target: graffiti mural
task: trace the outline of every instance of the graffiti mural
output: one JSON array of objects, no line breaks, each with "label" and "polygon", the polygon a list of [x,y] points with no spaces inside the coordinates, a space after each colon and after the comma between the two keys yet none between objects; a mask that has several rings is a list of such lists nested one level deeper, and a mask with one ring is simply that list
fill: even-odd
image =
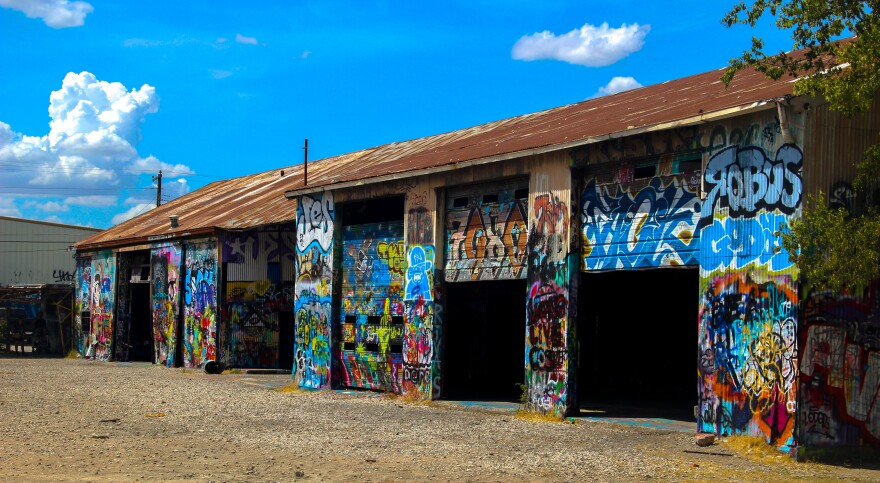
[{"label": "graffiti mural", "polygon": [[113,331],[114,303],[114,291],[116,280],[116,257],[110,252],[102,252],[92,257],[91,270],[90,306],[91,312],[91,329],[86,356],[96,360],[109,361],[111,357]]},{"label": "graffiti mural", "polygon": [[331,346],[331,324],[333,248],[335,206],[332,191],[315,196],[303,195],[298,200],[296,234],[295,325],[294,379],[300,387],[330,388]]},{"label": "graffiti mural", "polygon": [[208,361],[216,360],[217,296],[217,277],[216,244],[212,242],[189,245],[186,246],[184,309],[184,321],[182,338],[183,350],[183,366],[188,367],[198,367]]},{"label": "graffiti mural", "polygon": [[[91,310],[91,299],[90,292],[92,285],[91,281],[92,279],[91,258],[88,257],[76,258],[75,314],[74,315],[75,324],[74,331],[77,351],[83,356],[86,355],[89,345],[90,330],[91,324],[90,318]],[[87,320],[82,320],[87,316]]]},{"label": "graffiti mural", "polygon": [[700,203],[696,190],[681,176],[668,178],[654,177],[641,189],[625,184],[599,185],[591,178],[581,198],[582,214],[582,247],[584,266],[587,270],[622,269],[690,265],[698,264]]},{"label": "graffiti mural", "polygon": [[574,380],[571,363],[572,348],[569,344],[570,326],[571,267],[576,267],[577,254],[569,254],[569,227],[570,223],[568,202],[556,193],[569,193],[568,189],[556,191],[549,191],[549,176],[541,173],[532,181],[537,190],[529,220],[530,229],[528,244],[528,288],[526,304],[526,329],[525,360],[526,406],[533,410],[561,415],[565,414],[573,400],[570,396],[570,381]]},{"label": "graffiti mural", "polygon": [[[771,157],[763,147],[745,144],[720,147],[709,159],[704,177],[706,196],[701,212],[700,265],[701,296],[700,300],[698,385],[699,403],[698,430],[723,434],[749,434],[759,436],[784,449],[792,448],[797,437],[794,433],[798,395],[797,385],[798,273],[774,233],[786,227],[790,218],[799,212],[802,193],[801,169],[803,162],[801,150],[793,144],[782,144]],[[765,137],[759,129],[745,139],[757,142],[775,140],[777,136]]]},{"label": "graffiti mural", "polygon": [[403,222],[345,226],[342,231],[342,304],[340,318],[342,328],[338,354],[340,365],[339,381],[341,385],[401,393],[402,362],[402,345],[404,326],[403,281],[406,264],[403,235]]},{"label": "graffiti mural", "polygon": [[801,442],[813,446],[859,446],[865,444],[880,448],[880,307],[879,288],[876,282],[871,287],[858,290],[856,295],[822,292],[812,294],[805,302],[805,328],[802,332],[802,357],[800,369],[800,389],[799,414]]},{"label": "graffiti mural", "polygon": [[177,321],[180,292],[181,251],[179,246],[169,246],[151,249],[151,285],[152,321],[155,355],[154,363],[173,367],[175,363],[175,356],[177,345]]},{"label": "graffiti mural", "polygon": [[274,368],[278,366],[279,350],[279,310],[290,310],[289,298],[284,295],[290,291],[268,280],[262,280],[251,282],[227,282],[223,318],[226,322],[227,332],[224,333],[224,365],[229,367],[252,368]]},{"label": "graffiti mural", "polygon": [[475,206],[447,209],[446,225],[447,237],[445,276],[448,282],[476,280],[492,280],[525,278],[525,259],[527,242],[526,209],[527,200],[513,197],[513,191],[503,190],[499,193],[497,201],[478,201]]}]

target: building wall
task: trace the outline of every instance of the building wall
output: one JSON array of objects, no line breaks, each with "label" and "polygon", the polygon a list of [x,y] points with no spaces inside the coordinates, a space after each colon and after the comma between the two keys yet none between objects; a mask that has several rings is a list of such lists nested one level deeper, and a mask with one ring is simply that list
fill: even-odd
[{"label": "building wall", "polygon": [[0,217],[0,239],[3,243],[0,252],[0,286],[31,284],[46,284],[73,283],[75,279],[76,263],[68,247],[79,241],[100,231],[96,229],[5,217]]},{"label": "building wall", "polygon": [[[835,447],[880,446],[880,293],[877,281],[867,287],[852,287],[842,293],[814,290],[808,284],[804,286],[803,322],[799,332],[802,350],[799,375],[800,391],[798,400],[799,438],[802,446],[807,450]],[[855,162],[861,160],[866,146],[880,142],[880,107],[876,101],[872,112],[849,119],[819,104],[809,113],[808,128],[815,133],[804,152],[811,162],[806,170],[807,187],[812,194],[824,193],[823,202],[852,214],[860,214],[871,201],[876,204],[880,198],[877,184],[862,192],[854,191]]]},{"label": "building wall", "polygon": [[198,367],[208,361],[215,361],[217,356],[217,342],[216,337],[218,321],[218,283],[217,242],[189,243],[185,244],[184,319],[182,339],[183,349],[183,366],[188,367]]},{"label": "building wall", "polygon": [[281,325],[283,314],[293,312],[293,270],[295,254],[292,225],[241,232],[229,232],[223,237],[221,259],[226,272],[222,282],[223,306],[220,336],[222,344],[221,360],[226,367],[245,367],[276,368],[280,365]]},{"label": "building wall", "polygon": [[178,336],[178,317],[180,313],[180,301],[182,258],[182,248],[180,244],[170,244],[153,248],[150,253],[151,275],[151,303],[155,358],[153,363],[173,367],[176,363]]}]

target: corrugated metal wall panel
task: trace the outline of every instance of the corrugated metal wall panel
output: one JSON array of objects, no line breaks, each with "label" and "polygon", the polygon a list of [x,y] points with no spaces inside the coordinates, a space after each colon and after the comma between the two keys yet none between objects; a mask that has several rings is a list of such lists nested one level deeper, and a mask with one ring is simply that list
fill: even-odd
[{"label": "corrugated metal wall panel", "polygon": [[406,265],[406,257],[404,243],[404,222],[394,222],[345,226],[342,232],[342,295],[340,357],[340,381],[342,385],[401,393],[401,373],[404,324],[403,282]]},{"label": "corrugated metal wall panel", "polygon": [[502,183],[484,184],[448,190],[446,197],[446,223],[445,278],[447,282],[487,280],[525,279],[525,257],[528,237],[526,208],[528,192],[527,180]]},{"label": "corrugated metal wall panel", "polygon": [[612,172],[592,172],[586,175],[584,192],[581,197],[582,247],[583,269],[589,270],[630,269],[698,264],[700,204],[699,193],[700,180],[699,157],[666,155],[641,165],[656,170],[642,179],[633,179],[635,171],[629,164],[617,164],[617,169]]},{"label": "corrugated metal wall panel", "polygon": [[95,234],[98,230],[65,226],[49,223],[0,217],[0,285],[74,283],[75,262],[68,247],[80,240]]}]

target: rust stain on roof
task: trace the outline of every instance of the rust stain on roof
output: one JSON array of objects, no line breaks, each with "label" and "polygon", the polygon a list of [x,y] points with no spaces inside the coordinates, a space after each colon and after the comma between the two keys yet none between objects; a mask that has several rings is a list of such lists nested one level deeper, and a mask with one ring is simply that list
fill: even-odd
[{"label": "rust stain on roof", "polygon": [[[78,243],[79,250],[142,243],[159,236],[181,236],[210,233],[217,229],[233,230],[295,221],[296,204],[283,195],[289,191],[330,188],[335,184],[362,181],[434,168],[579,142],[586,143],[615,134],[676,122],[731,109],[743,108],[792,94],[793,82],[773,81],[752,69],[739,72],[727,90],[720,80],[723,68],[700,74],[607,96],[441,134],[401,142],[397,142],[309,162],[308,167],[308,186],[304,186],[302,164],[213,183]],[[180,227],[171,229],[168,215],[179,215]]]}]

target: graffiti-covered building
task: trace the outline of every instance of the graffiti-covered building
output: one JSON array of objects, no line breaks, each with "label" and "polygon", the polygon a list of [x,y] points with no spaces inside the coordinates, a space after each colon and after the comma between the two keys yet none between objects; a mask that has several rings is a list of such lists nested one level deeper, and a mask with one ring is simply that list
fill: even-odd
[{"label": "graffiti-covered building", "polygon": [[[307,388],[364,388],[423,398],[524,398],[531,409],[569,415],[590,402],[670,404],[696,411],[697,431],[760,435],[779,447],[880,446],[880,317],[875,286],[844,294],[811,293],[780,244],[778,232],[799,216],[808,194],[825,191],[835,205],[855,209],[863,203],[850,187],[856,161],[880,131],[878,111],[850,120],[830,111],[821,99],[792,95],[792,82],[773,82],[754,72],[741,72],[727,90],[712,72],[434,136],[385,145],[309,163],[307,180],[300,166],[211,185],[80,244],[78,272],[83,350],[102,358],[121,357],[119,340],[132,340],[135,326],[145,327],[156,363],[195,365],[215,357],[225,365],[291,366],[295,383]],[[251,182],[263,187],[256,194],[231,188]],[[179,227],[170,228],[167,215],[179,214]],[[146,278],[149,286],[132,288]]]}]

